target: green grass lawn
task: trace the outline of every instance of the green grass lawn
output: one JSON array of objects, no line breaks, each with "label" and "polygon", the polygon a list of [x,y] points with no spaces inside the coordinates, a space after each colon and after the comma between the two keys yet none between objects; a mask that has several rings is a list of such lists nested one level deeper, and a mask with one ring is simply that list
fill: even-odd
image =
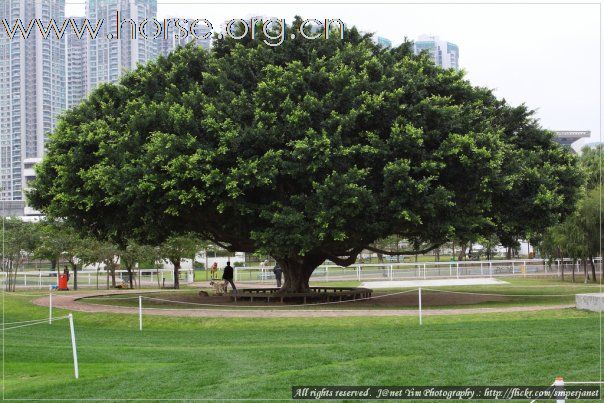
[{"label": "green grass lawn", "polygon": [[[502,314],[424,317],[424,326],[419,326],[416,317],[284,319],[212,319],[145,317],[145,330],[140,334],[136,315],[122,315],[75,313],[81,379],[74,380],[67,321],[9,330],[4,333],[5,397],[37,399],[119,398],[258,398],[289,399],[291,385],[450,385],[519,384],[547,385],[559,374],[570,381],[597,380],[599,376],[600,314],[568,310]],[[29,298],[4,295],[5,322],[44,318],[48,309],[31,305]]]}]

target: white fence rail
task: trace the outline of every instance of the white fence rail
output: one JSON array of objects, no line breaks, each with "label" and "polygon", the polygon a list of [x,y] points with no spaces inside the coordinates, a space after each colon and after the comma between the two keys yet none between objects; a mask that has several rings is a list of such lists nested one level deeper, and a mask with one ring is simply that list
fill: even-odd
[{"label": "white fence rail", "polygon": [[[546,259],[529,259],[524,260],[459,261],[438,262],[398,263],[368,264],[357,264],[346,267],[334,265],[321,265],[312,274],[311,281],[339,281],[396,280],[435,279],[474,277],[523,277],[548,275],[559,276],[563,269],[569,275],[574,267],[576,273],[582,273],[583,267],[581,262],[574,262],[569,259],[552,261],[551,268]],[[236,267],[235,272],[235,282],[274,282],[273,267]],[[597,273],[601,272],[602,258],[596,258],[595,261]],[[588,262],[588,270],[592,271]]]},{"label": "white fence rail", "polygon": [[[16,273],[16,286],[30,288],[47,289],[52,286],[57,284],[57,271],[20,271]],[[174,282],[173,270],[169,269],[155,270],[133,270],[133,280],[136,286],[150,286],[171,287]],[[107,284],[112,285],[110,276],[108,272],[104,270],[83,270],[77,272],[78,287],[95,288],[106,288]],[[194,280],[194,273],[192,269],[180,269],[179,279],[181,283],[192,283]],[[129,276],[127,270],[116,270],[116,284],[120,284],[123,282],[129,283]],[[0,273],[2,284],[6,284],[7,272]],[[70,272],[69,288],[73,288],[74,273]]]}]

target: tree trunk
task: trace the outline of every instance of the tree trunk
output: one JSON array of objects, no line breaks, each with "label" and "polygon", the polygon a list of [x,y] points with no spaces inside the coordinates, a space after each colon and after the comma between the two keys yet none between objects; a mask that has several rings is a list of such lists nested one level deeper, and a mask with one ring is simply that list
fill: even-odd
[{"label": "tree trunk", "polygon": [[12,291],[15,292],[16,292],[16,287],[18,275],[18,271],[19,267],[23,264],[23,260],[21,259],[20,258],[17,262],[17,264],[13,266],[13,272],[14,276],[12,284]]},{"label": "tree trunk", "polygon": [[584,273],[584,283],[586,283],[587,284],[589,280],[589,275],[587,267],[587,259],[584,257],[582,260],[583,267]]},{"label": "tree trunk", "polygon": [[465,241],[461,241],[463,242],[460,242],[460,252],[458,256],[458,261],[463,261],[465,258],[466,251],[467,247],[467,243]]},{"label": "tree trunk", "polygon": [[594,262],[593,257],[591,257],[589,258],[592,272],[592,278],[593,282],[598,282],[597,279],[595,266]]},{"label": "tree trunk", "polygon": [[77,275],[77,264],[73,262],[70,262],[71,268],[72,266],[73,276],[73,286],[74,290],[77,290],[78,288]]},{"label": "tree trunk", "polygon": [[116,288],[116,278],[115,267],[113,266],[110,267],[110,272],[112,288]]},{"label": "tree trunk", "polygon": [[309,292],[310,289],[309,284],[309,279],[312,273],[317,266],[306,265],[302,262],[291,259],[279,259],[278,262],[283,269],[284,277],[284,281],[282,286],[280,292],[298,293]]},{"label": "tree trunk", "polygon": [[575,280],[575,272],[576,260],[573,260],[572,269],[572,281],[574,284]]},{"label": "tree trunk", "polygon": [[127,269],[129,281],[129,287],[130,289],[134,289],[133,278],[133,274],[132,267],[129,265],[126,266]]},{"label": "tree trunk", "polygon": [[175,289],[179,289],[179,272],[181,264],[180,259],[175,259],[177,260],[173,260],[172,263],[174,267],[173,273],[174,279],[174,287]]},{"label": "tree trunk", "polygon": [[561,269],[561,280],[564,281],[564,263],[562,258],[561,260],[561,251],[559,247],[558,247],[556,251],[557,251],[557,257],[559,262],[559,266]]}]

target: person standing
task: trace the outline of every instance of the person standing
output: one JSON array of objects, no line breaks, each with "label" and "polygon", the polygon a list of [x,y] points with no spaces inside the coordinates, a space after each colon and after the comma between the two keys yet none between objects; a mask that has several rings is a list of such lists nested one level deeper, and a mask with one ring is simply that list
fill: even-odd
[{"label": "person standing", "polygon": [[[235,294],[237,293],[237,289],[233,281],[234,270],[232,266],[230,265],[230,261],[227,261],[227,264],[223,271],[223,274],[222,279],[226,282],[230,283],[231,286]],[[225,288],[225,292],[228,288],[228,284]]]},{"label": "person standing", "polygon": [[281,288],[282,282],[282,273],[283,271],[278,262],[277,262],[273,269],[273,273],[274,273],[278,288]]}]

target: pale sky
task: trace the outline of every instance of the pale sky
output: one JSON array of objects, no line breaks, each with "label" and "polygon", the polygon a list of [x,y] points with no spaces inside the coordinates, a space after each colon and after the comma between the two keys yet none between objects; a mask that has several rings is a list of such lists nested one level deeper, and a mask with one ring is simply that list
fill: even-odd
[{"label": "pale sky", "polygon": [[[318,4],[303,3],[289,4],[210,4],[192,0],[159,0],[158,5],[158,18],[175,17],[208,19],[217,31],[222,22],[231,19],[260,15],[291,20],[295,14],[310,19],[338,18],[365,31],[372,32],[389,39],[396,45],[406,37],[415,39],[422,34],[436,35],[459,46],[461,67],[467,72],[468,79],[474,84],[494,89],[497,95],[506,99],[512,104],[526,103],[529,107],[536,110],[543,127],[554,130],[591,130],[593,136],[588,141],[600,141],[600,27],[601,11],[600,4]],[[67,15],[84,15],[83,0],[67,1]]]}]

